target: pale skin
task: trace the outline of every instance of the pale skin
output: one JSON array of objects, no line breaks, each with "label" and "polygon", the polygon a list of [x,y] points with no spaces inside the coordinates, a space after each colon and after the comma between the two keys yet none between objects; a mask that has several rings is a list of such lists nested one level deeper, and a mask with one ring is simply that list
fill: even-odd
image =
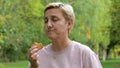
[{"label": "pale skin", "polygon": [[[44,28],[45,32],[47,36],[52,42],[52,50],[56,52],[59,51],[60,51],[67,47],[68,45],[71,41],[68,37],[68,34],[70,33],[68,33],[73,24],[73,23],[72,19],[66,20],[62,11],[60,10],[62,9],[56,8],[50,8],[52,9],[47,9],[49,10],[45,11],[44,16],[44,23],[45,21]],[[37,63],[39,62],[36,62],[36,60],[38,56],[37,51],[38,53],[38,51],[37,47],[31,47],[28,53],[29,55],[29,60],[31,64],[34,64],[29,67],[32,68],[37,68]]]}]

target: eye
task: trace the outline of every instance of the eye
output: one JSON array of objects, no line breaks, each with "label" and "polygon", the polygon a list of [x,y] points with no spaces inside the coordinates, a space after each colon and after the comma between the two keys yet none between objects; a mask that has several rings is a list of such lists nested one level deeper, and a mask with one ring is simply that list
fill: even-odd
[{"label": "eye", "polygon": [[58,21],[60,19],[58,18],[54,16],[53,16],[51,20],[54,22]]},{"label": "eye", "polygon": [[46,18],[44,18],[44,23],[47,23],[48,21],[48,19]]}]

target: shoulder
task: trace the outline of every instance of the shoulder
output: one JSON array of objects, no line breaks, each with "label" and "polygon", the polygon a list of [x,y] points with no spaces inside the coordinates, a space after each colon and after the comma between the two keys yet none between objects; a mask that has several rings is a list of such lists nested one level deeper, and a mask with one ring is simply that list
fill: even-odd
[{"label": "shoulder", "polygon": [[80,58],[83,63],[82,63],[84,68],[102,68],[101,64],[98,57],[94,51],[91,50],[93,49],[91,49],[87,46],[78,42],[74,41],[73,44],[75,46],[73,46],[75,50],[77,50],[79,52],[79,56],[82,58]]},{"label": "shoulder", "polygon": [[86,45],[80,43],[75,41],[73,41],[73,44],[75,49],[81,51],[79,52],[86,55],[95,54],[93,50],[92,52],[92,49]]}]

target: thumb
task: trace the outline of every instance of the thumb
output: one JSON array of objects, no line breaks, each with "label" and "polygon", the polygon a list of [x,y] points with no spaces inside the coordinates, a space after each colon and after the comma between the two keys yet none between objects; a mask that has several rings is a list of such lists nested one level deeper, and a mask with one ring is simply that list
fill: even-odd
[{"label": "thumb", "polygon": [[37,55],[37,61],[36,59],[37,64],[40,64],[39,57],[39,55]]}]

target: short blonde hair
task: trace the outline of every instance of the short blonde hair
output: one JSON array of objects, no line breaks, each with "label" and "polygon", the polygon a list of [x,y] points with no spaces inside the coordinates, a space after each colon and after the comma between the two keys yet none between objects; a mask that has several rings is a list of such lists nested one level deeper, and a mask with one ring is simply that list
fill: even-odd
[{"label": "short blonde hair", "polygon": [[54,8],[58,8],[62,10],[63,12],[63,14],[66,20],[68,20],[72,19],[74,23],[75,17],[74,11],[71,5],[70,4],[66,4],[61,2],[52,2],[54,3],[49,3],[46,7],[45,6],[44,13],[48,10]]}]

